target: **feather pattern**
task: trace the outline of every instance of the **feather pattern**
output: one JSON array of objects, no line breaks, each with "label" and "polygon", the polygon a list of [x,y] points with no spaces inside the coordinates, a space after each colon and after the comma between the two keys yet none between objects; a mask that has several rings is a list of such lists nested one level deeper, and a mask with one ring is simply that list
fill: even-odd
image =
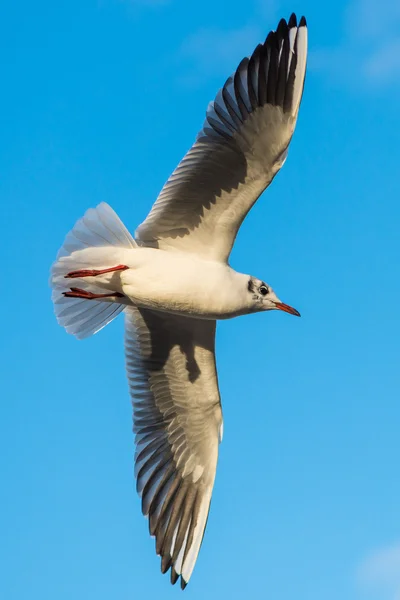
[{"label": "feather pattern", "polygon": [[146,309],[127,307],[126,312],[126,365],[132,401],[136,439],[135,471],[138,492],[141,496],[143,514],[149,517],[150,534],[156,537],[156,552],[161,555],[162,573],[171,568],[171,580],[174,584],[181,577],[181,586],[185,587],[192,573],[201,544],[207,519],[215,474],[222,417],[214,356],[215,322],[173,316]]},{"label": "feather pattern", "polygon": [[282,166],[286,158],[288,146],[294,131],[304,85],[307,50],[307,26],[303,16],[298,24],[293,14],[287,22],[282,18],[275,32],[270,32],[264,43],[257,46],[250,58],[243,59],[235,72],[227,81],[207,110],[205,122],[194,144],[168,180],[145,221],[137,229],[136,236],[139,243],[165,249],[176,249],[203,255],[216,260],[227,261],[240,225],[248,212]]}]

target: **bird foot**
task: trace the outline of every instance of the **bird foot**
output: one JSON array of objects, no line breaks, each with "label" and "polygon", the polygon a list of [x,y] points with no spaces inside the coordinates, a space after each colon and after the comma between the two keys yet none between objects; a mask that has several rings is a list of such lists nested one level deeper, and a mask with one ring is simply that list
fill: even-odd
[{"label": "bird foot", "polygon": [[120,298],[123,297],[123,294],[118,292],[111,293],[99,294],[94,293],[78,288],[73,287],[67,292],[63,292],[63,296],[71,298],[79,298],[86,299],[90,300],[107,298],[112,297],[116,297]]},{"label": "bird foot", "polygon": [[125,265],[118,265],[114,267],[98,270],[93,269],[85,270],[78,270],[69,272],[64,278],[78,278],[92,276],[94,277],[100,275],[113,272],[122,271],[128,269],[129,267]]}]

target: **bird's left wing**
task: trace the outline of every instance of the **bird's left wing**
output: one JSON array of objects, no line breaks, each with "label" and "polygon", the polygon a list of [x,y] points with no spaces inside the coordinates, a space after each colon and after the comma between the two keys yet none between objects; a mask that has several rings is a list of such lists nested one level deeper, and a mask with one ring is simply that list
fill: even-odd
[{"label": "bird's left wing", "polygon": [[227,81],[207,110],[206,119],[195,143],[166,183],[148,216],[135,233],[139,243],[166,249],[179,249],[223,261],[227,260],[239,228],[247,213],[284,163],[296,122],[304,84],[307,50],[307,25],[303,17],[298,24],[293,14],[287,23],[282,18],[276,32],[270,32],[263,44],[258,45],[251,57],[243,59],[235,73]]},{"label": "bird's left wing", "polygon": [[162,573],[171,568],[171,580],[174,584],[180,575],[182,588],[186,586],[193,570],[204,534],[215,475],[222,424],[222,417],[214,354],[215,322],[175,316],[150,310],[127,307],[126,312],[126,362],[133,407],[136,448],[135,471],[138,491],[142,498],[142,511],[149,519],[150,534],[156,537],[156,551],[161,557]]}]

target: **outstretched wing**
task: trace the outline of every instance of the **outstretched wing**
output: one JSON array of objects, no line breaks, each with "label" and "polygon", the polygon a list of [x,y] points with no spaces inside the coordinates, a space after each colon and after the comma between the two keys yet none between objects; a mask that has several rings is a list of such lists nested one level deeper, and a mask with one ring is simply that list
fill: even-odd
[{"label": "outstretched wing", "polygon": [[284,163],[296,123],[305,79],[307,48],[307,26],[303,16],[298,24],[293,14],[287,23],[282,18],[276,32],[270,32],[264,43],[257,46],[251,57],[243,59],[233,76],[229,78],[207,110],[206,119],[195,143],[166,183],[145,221],[138,227],[136,238],[144,244],[165,249],[174,248],[203,255],[218,260],[227,260],[239,228],[247,213]]},{"label": "outstretched wing", "polygon": [[135,472],[137,479],[137,489],[142,498],[142,511],[149,519],[150,534],[156,537],[156,551],[162,558],[161,568],[163,573],[171,568],[171,582],[175,583],[180,575],[182,589],[186,586],[193,571],[205,529],[216,470],[219,438],[222,424],[222,417],[214,355],[215,321],[203,321],[170,315],[149,310],[128,307],[126,311],[126,365],[132,399],[136,437],[136,453]]}]

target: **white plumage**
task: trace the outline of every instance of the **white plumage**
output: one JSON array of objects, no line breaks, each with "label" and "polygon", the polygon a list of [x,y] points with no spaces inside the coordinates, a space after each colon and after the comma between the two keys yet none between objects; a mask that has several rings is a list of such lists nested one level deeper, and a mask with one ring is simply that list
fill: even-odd
[{"label": "white plumage", "polygon": [[172,584],[180,577],[182,588],[189,582],[199,551],[207,520],[223,427],[214,351],[216,320],[259,311],[278,309],[298,315],[297,311],[279,300],[269,285],[254,277],[234,271],[227,263],[237,232],[247,213],[284,163],[296,122],[304,84],[307,50],[307,29],[304,17],[298,22],[293,14],[288,22],[281,20],[276,32],[271,32],[264,43],[257,46],[251,57],[243,60],[208,107],[204,124],[194,144],[166,183],[145,221],[139,226],[134,239],[111,208],[103,203],[87,212],[68,235],[52,269],[51,282],[57,320],[67,331],[80,339],[94,334],[124,310],[126,321],[125,349],[127,373],[132,400],[136,448],[135,471],[143,512],[149,519],[150,534],[156,537],[156,552],[161,555],[163,573],[170,568]]}]

